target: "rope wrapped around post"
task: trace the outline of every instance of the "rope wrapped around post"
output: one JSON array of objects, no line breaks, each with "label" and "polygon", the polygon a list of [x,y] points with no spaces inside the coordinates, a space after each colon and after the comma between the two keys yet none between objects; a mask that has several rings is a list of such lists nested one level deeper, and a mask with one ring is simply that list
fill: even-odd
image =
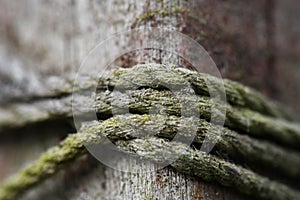
[{"label": "rope wrapped around post", "polygon": [[[205,84],[209,81],[213,86],[215,82],[222,81],[210,76],[174,67],[167,68],[172,72],[172,76],[167,74],[157,66],[140,65],[129,69],[115,70],[112,74],[100,80],[93,105],[86,104],[84,96],[75,96],[74,100],[82,109],[79,113],[94,111],[102,121],[93,121],[85,123],[77,134],[70,134],[58,145],[49,149],[37,160],[26,166],[0,186],[0,200],[6,200],[15,199],[31,188],[55,174],[68,163],[87,152],[84,146],[86,144],[103,144],[103,138],[108,138],[121,150],[140,158],[157,162],[163,162],[174,154],[179,156],[177,160],[171,164],[177,171],[197,176],[206,181],[217,182],[226,187],[231,187],[242,193],[262,199],[273,199],[277,200],[290,199],[300,199],[300,193],[294,189],[244,168],[243,164],[250,165],[278,172],[292,179],[298,179],[300,175],[300,158],[299,154],[300,130],[299,125],[285,120],[286,116],[280,108],[257,92],[237,83],[225,80],[225,88],[229,104],[223,104],[213,99],[209,99]],[[4,110],[11,115],[2,116],[0,123],[0,130],[4,131],[10,127],[22,127],[29,123],[33,123],[58,118],[68,118],[72,116],[71,104],[72,98],[67,96],[56,100],[55,104],[49,100],[39,100],[31,104],[21,103],[13,104],[10,108],[15,108],[14,112],[9,109]],[[190,146],[172,140],[179,127],[184,127],[188,131],[190,124],[198,124],[196,136],[192,144],[202,144],[206,136],[215,142],[215,150],[226,153],[233,159],[233,163],[216,154],[208,154]],[[182,78],[191,84],[197,95],[193,97],[175,90],[176,95],[186,95],[184,99],[190,99],[196,103],[201,118],[181,116],[180,111],[180,102],[175,98],[172,92],[163,87],[164,83],[179,85]],[[209,123],[212,106],[217,110],[226,110],[225,127]],[[165,105],[165,115],[159,114],[149,114],[150,107],[156,105]],[[155,85],[147,75],[150,69],[162,73]],[[138,126],[144,130],[151,130],[156,133],[151,136],[133,129]],[[147,88],[138,88],[132,91],[133,78],[135,84],[147,85]],[[131,114],[124,112],[119,105],[126,103]],[[18,118],[14,119],[16,109],[18,113]],[[31,118],[26,117],[29,111]],[[113,91],[114,87],[119,90]],[[178,74],[180,78],[173,75]]]}]

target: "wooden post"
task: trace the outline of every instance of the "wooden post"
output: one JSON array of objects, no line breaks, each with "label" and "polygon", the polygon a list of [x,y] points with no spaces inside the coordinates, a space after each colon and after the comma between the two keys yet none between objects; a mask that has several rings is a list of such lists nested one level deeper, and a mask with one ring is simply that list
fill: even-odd
[{"label": "wooden post", "polygon": [[[12,82],[18,88],[15,96],[29,95],[38,95],[43,94],[45,87],[43,80],[48,79],[49,75],[60,76],[72,76],[90,49],[99,42],[114,32],[145,26],[168,27],[188,35],[202,44],[211,55],[224,76],[250,83],[256,81],[247,77],[249,72],[255,74],[257,70],[264,69],[269,66],[270,62],[263,52],[269,49],[272,41],[260,35],[270,31],[264,17],[270,14],[264,14],[265,10],[260,0],[250,2],[222,1],[196,1],[146,0],[142,1],[136,0],[85,1],[71,0],[63,2],[59,0],[51,1],[44,0],[35,2],[27,0],[15,4],[5,0],[0,3],[5,14],[0,18],[7,23],[1,23],[1,39],[6,41],[4,46],[11,51],[7,52],[22,63],[22,74],[29,75],[35,79],[26,79],[28,84],[24,86],[22,82],[18,82],[16,77],[10,76],[15,68],[7,69],[10,73],[4,76],[12,78]],[[80,159],[72,166],[65,169],[52,179],[41,185],[37,189],[25,195],[25,199],[39,199],[43,196],[52,199],[195,199],[199,200],[218,199],[244,199],[246,198],[218,185],[205,183],[201,179],[179,173],[168,167],[161,170],[149,173],[125,173],[100,165],[91,168],[84,166],[96,162],[88,156]],[[121,160],[116,165],[123,168],[126,163]],[[266,88],[258,83],[257,88],[269,90]],[[33,152],[30,142],[25,145]],[[24,163],[31,156],[21,158]],[[42,86],[36,90],[36,84]],[[25,86],[27,93],[22,93]],[[145,166],[147,170],[153,166]],[[7,61],[8,66],[12,61]],[[7,172],[1,171],[2,175]]]}]

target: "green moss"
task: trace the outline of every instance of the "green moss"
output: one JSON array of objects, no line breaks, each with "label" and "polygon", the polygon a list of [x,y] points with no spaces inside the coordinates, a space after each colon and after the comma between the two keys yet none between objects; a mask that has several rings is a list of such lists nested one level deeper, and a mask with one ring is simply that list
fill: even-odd
[{"label": "green moss", "polygon": [[[263,164],[267,167],[284,172],[292,176],[295,175],[299,176],[299,155],[295,155],[291,152],[287,152],[275,146],[243,136],[221,127],[213,126],[206,121],[195,118],[180,118],[175,116],[153,115],[155,116],[143,115],[119,115],[102,122],[93,121],[85,124],[78,134],[71,134],[60,144],[48,150],[36,161],[27,166],[5,182],[0,188],[0,200],[6,200],[15,199],[27,190],[38,184],[42,181],[58,172],[66,164],[86,152],[83,145],[104,143],[103,139],[105,136],[128,151],[144,158],[156,161],[161,163],[173,158],[173,156],[179,156],[178,160],[171,165],[181,172],[196,175],[207,181],[217,181],[223,185],[232,187],[244,193],[268,199],[287,199],[291,197],[295,197],[296,192],[282,185],[275,182],[271,182],[264,178],[250,171],[229,163],[221,159],[190,148],[182,144],[174,142],[167,142],[163,140],[151,138],[149,135],[136,131],[135,127],[138,127],[148,133],[154,132],[156,137],[160,137],[172,139],[178,130],[184,129],[186,136],[192,133],[191,128],[191,124],[198,124],[198,129],[194,142],[198,143],[202,143],[205,137],[216,142],[216,148],[220,151],[224,151],[234,158],[238,159],[243,156],[247,159],[242,162]],[[169,149],[166,151],[162,150],[165,148]],[[287,162],[290,166],[285,166]],[[264,188],[259,192],[259,188]]]},{"label": "green moss", "polygon": [[[133,85],[129,85],[130,80],[134,80],[135,85],[148,85],[156,89],[160,89],[165,85],[171,85],[174,87],[180,87],[183,83],[186,86],[191,85],[197,94],[201,95],[210,96],[210,90],[222,94],[223,92],[222,88],[225,88],[226,97],[229,103],[235,106],[244,107],[271,116],[282,118],[288,118],[287,116],[281,108],[258,92],[239,83],[225,79],[219,79],[213,76],[192,71],[177,67],[156,65],[138,65],[133,68],[120,70],[118,76],[112,76],[109,83],[116,84],[119,88],[132,87]],[[155,82],[153,82],[153,75],[157,77]],[[126,85],[122,87],[121,83]]]},{"label": "green moss", "polygon": [[[264,199],[299,199],[299,193],[281,184],[271,181],[248,170],[218,158],[190,148],[183,144],[147,137],[147,133],[155,132],[155,137],[172,138],[179,127],[190,130],[194,118],[186,118],[182,121],[178,120],[181,114],[179,98],[174,98],[173,93],[165,89],[170,86],[180,97],[184,96],[186,101],[196,102],[199,112],[204,119],[210,119],[212,107],[221,118],[223,109],[227,111],[225,125],[238,132],[247,133],[256,137],[267,138],[295,148],[299,148],[300,136],[299,125],[293,124],[286,121],[265,116],[260,113],[272,116],[283,116],[279,108],[257,92],[238,83],[226,80],[224,82],[227,97],[231,105],[225,105],[208,98],[209,94],[207,84],[211,84],[214,90],[218,91],[221,80],[211,76],[174,67],[144,65],[129,69],[118,70],[108,79],[102,81],[112,88],[116,87],[122,91],[114,91],[116,100],[116,111],[119,115],[102,122],[93,121],[84,125],[78,134],[71,134],[60,144],[48,150],[36,161],[27,166],[5,182],[0,188],[0,200],[16,199],[23,193],[47,178],[52,176],[56,173],[65,165],[85,153],[84,144],[97,144],[103,142],[103,137],[108,137],[129,152],[138,156],[158,162],[163,162],[175,156],[179,156],[178,160],[171,165],[179,171],[197,176],[207,181],[215,181],[221,184]],[[299,176],[299,155],[288,151],[265,142],[259,141],[218,126],[213,126],[202,119],[198,128],[197,135],[194,142],[202,143],[206,133],[216,144],[216,148],[223,150],[238,160],[244,156],[244,162],[259,163],[292,176]],[[47,106],[47,101],[32,106],[35,112],[29,112],[35,117],[28,120],[28,113],[22,113],[24,117],[17,115],[7,124],[12,125],[26,124],[30,122],[35,122],[60,116],[70,116],[70,97],[58,101],[62,106],[62,110]],[[98,114],[108,116],[113,112],[110,103],[112,99],[111,92],[99,92],[96,107]],[[166,109],[168,116],[158,115],[153,116],[145,115],[125,115],[121,108],[124,103],[128,104],[130,111],[136,112],[140,114],[147,114],[152,105],[163,105]],[[197,95],[182,92],[181,88],[191,84]],[[142,135],[137,131],[133,131],[128,124],[148,130]],[[146,89],[132,90],[140,85],[150,87]],[[84,102],[78,101],[79,105],[85,108]],[[74,101],[83,97],[75,96]],[[293,166],[285,166],[285,162],[291,164]],[[191,112],[196,108],[188,107]],[[15,106],[24,108],[24,104]],[[186,131],[187,136],[192,131]]]},{"label": "green moss", "polygon": [[141,22],[149,20],[154,18],[155,14],[155,12],[151,11],[148,12],[143,14],[139,17],[139,22]]},{"label": "green moss", "polygon": [[[198,96],[210,96],[208,83],[211,89],[217,93],[222,91],[220,86],[224,85],[227,101],[233,106],[241,108],[247,108],[262,114],[274,117],[283,118],[288,118],[279,106],[264,97],[256,91],[233,81],[226,80],[221,80],[206,74],[202,74],[174,66],[148,65],[141,65],[130,69],[116,70],[111,74],[105,76],[100,79],[93,76],[83,79],[82,83],[74,85],[74,91],[84,91],[92,88],[98,86],[98,91],[115,88],[126,89],[136,88],[139,85],[144,85],[156,89],[164,89],[168,87],[179,90],[184,87],[191,87]],[[72,104],[81,111],[87,107],[80,102],[86,97],[79,95],[72,103],[72,95],[66,97],[57,99],[43,100],[27,103],[16,103],[1,109],[1,112],[6,114],[1,116],[0,131],[3,132],[12,127],[16,128],[47,120],[51,120],[59,118],[67,118],[72,116]],[[65,94],[72,94],[72,87],[66,87],[70,90],[64,90]],[[153,80],[153,74],[157,78]],[[96,80],[99,80],[98,85]]]},{"label": "green moss", "polygon": [[154,17],[158,15],[167,16],[175,14],[179,14],[184,12],[184,10],[178,7],[173,7],[171,11],[170,8],[159,9],[155,10],[151,10],[144,13],[140,16],[138,21],[139,23],[150,20],[154,19]]},{"label": "green moss", "polygon": [[[268,117],[244,108],[236,108],[229,105],[224,105],[206,97],[202,97],[194,95],[190,95],[180,91],[170,92],[172,91],[164,90],[162,86],[160,90],[155,90],[150,88],[139,90],[127,90],[126,94],[118,91],[98,93],[98,99],[101,99],[96,103],[95,108],[98,114],[106,116],[114,111],[114,114],[124,114],[124,106],[132,113],[148,114],[153,106],[162,106],[167,115],[182,116],[182,101],[189,102],[189,106],[184,107],[184,113],[197,113],[203,118],[210,122],[213,115],[215,121],[222,121],[225,113],[225,126],[233,130],[259,138],[267,139],[291,148],[299,149],[300,137],[300,126],[296,124],[291,123],[281,120]],[[135,86],[131,86],[132,82],[122,81],[125,79],[117,79],[122,80],[121,82],[112,84],[113,85],[117,85],[125,89],[135,88]],[[161,87],[156,82],[152,85],[159,89]],[[144,79],[139,83],[142,85],[149,80]],[[168,80],[163,81],[167,82]]]},{"label": "green moss", "polygon": [[61,145],[51,148],[46,152],[36,161],[30,164],[20,171],[15,175],[8,179],[6,183],[0,187],[0,200],[6,200],[15,199],[18,197],[29,188],[36,185],[46,178],[51,176],[57,172],[63,165],[69,162],[77,157],[81,155],[85,152],[81,139],[76,135],[70,135]]},{"label": "green moss", "polygon": [[206,181],[216,181],[225,186],[234,188],[245,194],[253,196],[260,199],[266,199],[279,200],[288,199],[293,200],[300,199],[300,193],[276,182],[271,181],[250,171],[202,152],[193,150],[185,145],[180,143],[172,142],[167,142],[163,140],[155,138],[137,139],[133,140],[126,144],[120,142],[119,145],[123,146],[128,152],[148,160],[149,159],[155,162],[160,163],[167,162],[174,157],[179,157],[176,162],[172,162],[171,166],[175,168],[177,171],[197,176]]}]

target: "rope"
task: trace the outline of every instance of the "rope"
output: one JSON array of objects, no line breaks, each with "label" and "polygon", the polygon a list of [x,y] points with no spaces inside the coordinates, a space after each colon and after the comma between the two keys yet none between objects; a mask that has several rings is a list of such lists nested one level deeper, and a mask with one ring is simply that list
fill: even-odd
[{"label": "rope", "polygon": [[[179,129],[184,129],[185,136],[189,136],[191,124],[197,124],[197,133],[193,143],[203,144],[205,137],[216,143],[214,150],[227,153],[236,163],[247,164],[270,169],[297,179],[300,173],[300,157],[298,153],[283,148],[265,141],[261,141],[238,133],[244,133],[259,138],[264,138],[297,149],[300,141],[300,127],[296,124],[272,117],[273,116],[285,118],[285,114],[274,104],[255,91],[232,81],[225,80],[224,85],[229,105],[220,104],[216,99],[209,99],[208,83],[213,90],[218,92],[221,81],[211,76],[174,67],[156,65],[152,66],[142,65],[129,69],[115,70],[113,74],[100,80],[96,97],[96,104],[90,104],[85,96],[75,95],[74,103],[71,96],[63,97],[56,100],[41,100],[30,103],[17,103],[1,109],[0,124],[0,131],[4,131],[8,128],[25,126],[37,122],[58,118],[70,118],[72,113],[71,107],[72,103],[77,104],[75,114],[83,114],[96,110],[98,116],[106,121],[100,122],[95,121],[87,123],[77,134],[71,134],[60,144],[49,149],[37,160],[26,166],[0,186],[0,200],[8,200],[18,198],[25,192],[55,174],[64,166],[86,152],[83,144],[101,144],[105,142],[104,138],[108,137],[122,150],[138,157],[160,163],[165,162],[174,155],[180,158],[170,165],[180,172],[201,177],[203,180],[217,182],[227,187],[231,187],[245,194],[264,199],[299,199],[300,193],[280,183],[270,180],[247,169],[224,160],[214,155],[210,155],[181,143],[169,141]],[[196,107],[186,108],[196,110],[203,119],[198,119],[193,117],[181,116],[181,102],[182,98],[189,102],[194,102]],[[222,111],[226,111],[225,126],[232,130],[208,123],[212,115],[212,110],[219,118],[223,117]],[[166,116],[158,114],[154,115],[147,115],[151,107],[157,105],[163,105]],[[75,91],[94,87],[95,78],[90,85],[83,80],[81,85],[75,86]],[[179,89],[189,83],[198,96],[190,94]],[[154,138],[139,132],[140,128],[154,132]],[[174,92],[166,91],[165,85],[177,89],[175,93],[181,98],[174,98]],[[132,115],[124,114],[122,107],[127,104]],[[138,86],[148,86],[145,88],[131,89]],[[113,112],[120,115],[112,117]],[[69,93],[67,88],[63,94]],[[102,91],[107,89],[115,91]]]},{"label": "rope", "polygon": [[291,148],[299,149],[300,137],[300,125],[282,120],[268,117],[244,108],[236,108],[229,105],[223,105],[213,100],[206,97],[201,97],[194,95],[189,95],[179,92],[178,93],[165,90],[155,90],[148,88],[149,89],[133,90],[129,90],[124,93],[118,91],[97,93],[97,99],[95,107],[99,117],[104,116],[111,116],[113,110],[113,114],[120,114],[124,113],[124,108],[128,108],[131,113],[138,113],[147,114],[152,107],[157,105],[161,105],[167,114],[180,116],[182,113],[182,107],[186,104],[182,103],[183,99],[189,106],[184,107],[184,112],[189,113],[195,113],[195,110],[199,112],[200,117],[210,121],[212,112],[215,114],[214,119],[222,118],[226,112],[225,126],[231,129],[259,138],[262,138],[282,144]]},{"label": "rope", "polygon": [[[55,174],[66,164],[86,152],[83,144],[101,144],[106,137],[110,139],[124,150],[139,157],[152,160],[159,163],[167,161],[170,157],[175,155],[180,157],[170,165],[180,172],[198,176],[206,181],[215,181],[227,187],[231,187],[245,194],[254,196],[263,199],[285,200],[290,199],[299,199],[300,193],[281,184],[270,180],[251,171],[223,160],[222,159],[191,148],[183,144],[174,142],[168,142],[162,139],[145,137],[143,139],[137,132],[132,129],[128,129],[128,124],[135,124],[139,126],[145,122],[144,129],[149,130],[155,127],[156,121],[151,121],[149,115],[125,115],[114,117],[102,122],[93,121],[83,126],[78,134],[71,134],[59,145],[49,149],[37,160],[27,166],[5,182],[0,188],[0,200],[6,200],[15,199],[26,191],[47,178]],[[173,127],[183,125],[183,124],[174,125],[178,122],[179,118],[173,117],[166,117],[165,126]],[[228,139],[231,137],[221,137],[220,144],[221,148],[231,148],[231,146],[226,147],[226,140],[228,143],[236,141]],[[157,135],[172,137],[173,131],[161,131]],[[195,141],[200,141],[203,136],[201,127]],[[159,121],[165,116],[155,116]],[[230,136],[236,135],[233,132]],[[244,149],[247,147],[241,145]],[[259,143],[254,145],[260,146]],[[216,128],[217,132],[220,129]]]},{"label": "rope", "polygon": [[122,89],[131,89],[137,86],[148,86],[155,89],[165,89],[166,86],[170,86],[174,88],[189,85],[193,88],[198,95],[211,96],[210,91],[221,94],[223,93],[222,86],[224,86],[227,101],[234,106],[243,107],[267,115],[279,118],[288,118],[282,109],[277,105],[266,98],[258,92],[237,82],[225,79],[219,79],[208,74],[200,73],[182,68],[179,68],[175,66],[147,65],[138,65],[133,68],[128,68],[116,70],[114,71],[107,84],[105,81],[101,84]]},{"label": "rope", "polygon": [[[190,85],[198,95],[210,96],[207,84],[216,93],[221,92],[220,88],[223,82],[227,99],[231,105],[240,107],[250,109],[259,113],[280,118],[287,118],[283,111],[276,105],[256,91],[238,83],[224,79],[220,80],[212,76],[175,67],[156,65],[141,65],[128,69],[116,70],[111,74],[107,73],[99,80],[94,74],[78,76],[79,80],[73,86],[73,81],[66,78],[52,78],[53,80],[46,83],[45,89],[47,93],[46,95],[26,97],[26,99],[34,99],[28,103],[24,102],[16,102],[0,107],[1,114],[0,117],[0,131],[4,132],[9,128],[18,128],[42,121],[49,120],[61,117],[68,117],[72,116],[71,102],[72,98],[71,94],[78,91],[89,90],[97,86],[98,81],[100,81],[99,89],[106,89],[106,87],[131,88],[137,85],[148,85],[156,90],[172,83],[173,87],[185,85]],[[153,75],[158,76],[153,82]],[[134,79],[134,85],[132,82]]]},{"label": "rope", "polygon": [[[112,115],[112,109],[115,114],[124,112],[122,110],[123,106],[128,106],[130,112],[137,113],[147,114],[152,105],[162,105],[168,114],[181,116],[181,108],[182,104],[180,101],[184,98],[186,102],[190,102],[197,107],[185,107],[186,111],[191,108],[191,113],[198,109],[200,117],[207,120],[211,120],[211,114],[213,111],[217,118],[222,118],[225,112],[226,114],[225,126],[231,129],[259,138],[267,139],[291,148],[299,149],[300,137],[300,128],[298,124],[274,118],[268,117],[256,112],[243,108],[238,108],[227,105],[223,105],[207,97],[202,97],[194,95],[188,95],[180,92],[176,93],[165,90],[160,91],[149,88],[140,90],[130,90],[125,93],[116,91],[112,92],[98,92],[96,102],[92,102],[88,103],[87,97],[78,95],[73,99],[74,108],[80,110],[73,110],[74,114],[84,114],[90,112],[95,112],[94,107],[99,117],[104,116],[103,120]],[[43,121],[66,118],[72,117],[72,97],[65,97],[65,98],[54,100],[45,100],[29,104],[17,104],[1,109],[0,122],[0,131],[5,133],[5,129],[21,127]],[[118,106],[122,109],[117,110]],[[113,107],[111,104],[113,101]]]}]

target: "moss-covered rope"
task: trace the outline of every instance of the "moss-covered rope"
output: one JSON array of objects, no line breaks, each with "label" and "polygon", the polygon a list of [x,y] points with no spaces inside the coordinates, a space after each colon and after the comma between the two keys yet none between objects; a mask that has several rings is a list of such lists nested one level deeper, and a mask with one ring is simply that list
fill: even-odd
[{"label": "moss-covered rope", "polygon": [[[298,193],[280,184],[268,180],[250,171],[229,163],[220,159],[189,148],[178,143],[154,139],[134,140],[141,137],[140,133],[128,128],[128,123],[135,124],[146,129],[157,130],[156,136],[167,138],[172,138],[175,130],[179,127],[188,129],[190,122],[199,123],[197,135],[194,142],[202,143],[205,136],[216,142],[216,149],[227,153],[238,162],[258,164],[263,167],[269,167],[289,176],[299,177],[299,155],[266,142],[256,140],[221,127],[196,118],[179,118],[182,114],[181,109],[182,101],[191,102],[197,107],[184,107],[186,113],[191,109],[196,109],[204,119],[210,120],[212,109],[216,115],[215,118],[223,118],[223,111],[227,111],[225,125],[230,128],[260,138],[268,139],[298,149],[300,140],[300,129],[298,125],[282,120],[265,116],[260,113],[272,116],[280,117],[284,116],[278,107],[264,98],[258,93],[237,83],[225,80],[225,90],[230,105],[221,104],[214,99],[209,99],[208,84],[217,92],[222,81],[210,76],[174,67],[144,65],[129,69],[116,70],[111,77],[101,79],[96,97],[96,104],[83,95],[74,96],[73,103],[71,96],[53,100],[48,99],[36,101],[32,103],[18,103],[3,107],[0,111],[0,131],[4,131],[10,127],[20,127],[41,121],[72,116],[72,104],[76,104],[74,112],[80,114],[96,110],[98,117],[106,119],[115,114],[124,114],[124,104],[133,113],[148,114],[153,106],[163,106],[160,111],[172,116],[155,115],[160,123],[147,115],[118,115],[102,123],[93,122],[81,129],[80,134],[70,135],[58,146],[51,148],[36,161],[23,169],[0,187],[0,199],[14,199],[27,190],[58,171],[62,166],[85,152],[83,143],[96,143],[101,142],[104,135],[117,142],[126,149],[137,154],[148,152],[142,155],[148,159],[153,159],[152,148],[164,144],[169,152],[173,152],[182,157],[173,166],[179,171],[190,174],[193,169],[193,174],[199,176],[208,181],[217,181],[225,186],[233,187],[247,194],[255,195],[264,199],[297,199]],[[187,84],[191,84],[197,95],[191,95],[188,90],[182,90]],[[88,89],[94,86],[95,78],[92,84],[82,85],[76,90]],[[212,168],[202,172],[199,163]],[[166,86],[177,91],[173,92],[166,90]],[[107,88],[111,91],[114,87],[114,92],[108,91],[104,92]],[[120,127],[127,124],[127,129]],[[220,168],[213,167],[217,164]],[[180,148],[183,152],[177,152]],[[161,124],[162,120],[166,124]]]},{"label": "moss-covered rope", "polygon": [[118,143],[130,152],[135,154],[144,159],[149,159],[158,163],[166,162],[173,159],[174,155],[179,158],[170,165],[180,172],[192,175],[197,176],[206,181],[215,181],[225,186],[234,188],[242,193],[253,196],[259,199],[278,200],[300,200],[300,193],[291,189],[286,186],[263,177],[248,170],[217,158],[200,151],[196,151],[181,143],[171,142],[167,142],[161,139],[155,138],[148,138],[144,139],[137,139],[127,142],[122,141]]},{"label": "moss-covered rope", "polygon": [[[107,72],[101,77],[97,77],[97,74],[82,74],[78,76],[76,82],[68,77],[52,77],[47,80],[44,87],[45,93],[37,94],[24,98],[32,101],[29,103],[34,103],[36,99],[39,100],[43,99],[45,100],[65,96],[77,91],[86,90],[96,87],[99,81],[106,84],[106,78],[110,79],[108,85],[122,87],[134,87],[138,85],[148,85],[155,88],[160,87],[164,87],[171,83],[178,86],[184,82],[184,84],[189,83],[196,93],[202,95],[210,96],[209,88],[216,93],[223,91],[219,86],[224,86],[226,97],[229,103],[235,106],[244,107],[270,116],[287,118],[287,115],[275,104],[256,91],[239,83],[225,79],[222,80],[210,75],[189,70],[180,67],[160,65],[139,65],[132,68],[116,70],[112,73],[112,77],[109,78],[111,72]],[[206,87],[208,83],[210,87]]]},{"label": "moss-covered rope", "polygon": [[200,117],[210,121],[211,119],[211,113],[214,112],[214,119],[222,118],[226,112],[225,126],[237,131],[245,133],[258,138],[262,138],[282,144],[291,148],[299,149],[300,137],[300,126],[296,124],[274,118],[267,117],[247,109],[237,108],[227,105],[221,105],[206,97],[201,97],[194,95],[188,95],[184,92],[173,92],[165,90],[160,90],[160,91],[148,88],[149,89],[133,90],[129,90],[125,92],[114,91],[112,92],[100,92],[97,97],[96,108],[99,117],[103,116],[107,117],[113,114],[123,114],[129,111],[132,113],[147,114],[152,107],[158,106],[162,106],[163,111],[167,113],[167,114],[180,116],[182,113],[182,106],[186,105],[182,101],[189,102],[190,106],[184,107],[185,113],[194,113],[195,109],[199,111]]},{"label": "moss-covered rope", "polygon": [[184,134],[184,138],[191,138],[194,143],[203,144],[204,139],[207,138],[211,142],[215,144],[214,149],[218,152],[222,152],[231,157],[235,162],[263,168],[267,171],[272,171],[283,174],[295,179],[300,179],[300,154],[295,152],[286,150],[267,142],[254,139],[245,135],[241,135],[236,132],[220,126],[213,125],[204,120],[193,117],[183,117],[169,116],[157,114],[151,115],[129,115],[118,115],[103,122],[99,128],[99,131],[108,135],[114,135],[120,132],[127,137],[121,139],[131,139],[141,137],[142,134],[147,135],[151,134],[155,136],[171,139],[177,134]]},{"label": "moss-covered rope", "polygon": [[31,103],[14,103],[0,108],[0,132],[5,132],[10,129],[20,128],[31,125],[36,123],[59,118],[66,118],[72,116],[72,97],[64,97],[66,98],[58,99],[41,100]]},{"label": "moss-covered rope", "polygon": [[[46,178],[55,174],[65,164],[86,152],[84,148],[83,144],[97,144],[103,141],[104,136],[109,138],[132,152],[149,159],[162,159],[161,154],[171,153],[179,156],[178,160],[172,164],[178,171],[196,175],[207,181],[216,181],[225,186],[232,187],[242,192],[250,195],[254,195],[263,199],[299,199],[299,193],[294,191],[283,185],[269,180],[241,167],[229,163],[221,159],[189,148],[181,144],[173,142],[165,142],[162,140],[149,139],[135,140],[129,143],[128,139],[139,138],[142,136],[140,132],[128,130],[127,122],[122,125],[123,122],[127,120],[133,124],[140,125],[144,123],[144,127],[149,129],[158,128],[162,131],[157,134],[166,137],[174,132],[166,129],[176,128],[179,118],[173,117],[166,118],[167,122],[164,129],[160,129],[161,127],[155,127],[155,123],[151,121],[147,115],[126,115],[114,117],[101,123],[96,121],[90,122],[83,127],[78,134],[71,134],[59,145],[50,149],[45,153],[36,161],[30,164],[9,179],[4,184],[0,186],[0,200],[6,200],[15,199],[27,190],[36,185]],[[235,142],[233,138],[227,137],[222,136],[217,145],[220,148],[226,148],[229,152],[232,144],[228,141]],[[198,141],[202,140],[203,134],[208,127],[203,127],[198,129]],[[276,147],[271,147],[277,156],[283,156]],[[250,140],[254,147],[260,147],[259,142],[255,144]],[[242,143],[236,146],[246,149]],[[228,131],[227,136],[231,135],[233,137],[235,136]],[[157,116],[158,118],[165,116]],[[168,157],[162,158],[167,159]]]},{"label": "moss-covered rope", "polygon": [[[225,125],[231,129],[251,135],[258,138],[263,138],[276,141],[277,143],[285,145],[291,148],[299,149],[300,137],[300,127],[296,124],[282,120],[265,116],[247,109],[233,107],[229,105],[222,105],[217,103],[213,100],[206,97],[201,97],[194,95],[189,95],[180,92],[172,92],[165,90],[160,91],[148,88],[149,89],[129,90],[124,93],[116,91],[112,93],[108,91],[97,94],[96,105],[95,102],[90,102],[88,97],[82,95],[74,96],[73,103],[71,96],[60,99],[48,100],[42,100],[32,104],[24,103],[14,104],[1,109],[0,120],[0,131],[3,132],[8,128],[13,128],[20,127],[43,121],[55,119],[72,117],[72,114],[83,114],[87,112],[94,111],[95,108],[99,116],[105,119],[111,116],[113,110],[115,114],[120,113],[124,113],[124,108],[128,107],[130,112],[137,113],[148,114],[150,109],[156,105],[161,105],[167,114],[180,115],[183,103],[182,102],[183,98],[187,102],[191,102],[191,105],[195,105],[198,110],[201,117],[207,120],[211,120],[211,113],[213,110],[215,118],[221,117],[226,113]],[[184,107],[185,112],[194,112],[196,107]],[[74,106],[72,111],[72,102]]]},{"label": "moss-covered rope", "polygon": [[[182,110],[182,100],[189,102],[199,110],[199,115],[206,120],[210,120],[212,110],[215,118],[222,117],[226,112],[226,118],[225,125],[231,129],[251,135],[258,138],[264,138],[269,140],[273,140],[280,144],[283,144],[291,148],[299,149],[300,137],[300,129],[299,125],[282,120],[274,118],[267,117],[247,109],[233,107],[229,105],[222,105],[217,103],[213,100],[206,97],[201,97],[194,95],[188,95],[184,92],[172,92],[165,90],[160,91],[148,88],[149,89],[131,90],[121,92],[115,91],[112,93],[108,91],[99,93],[96,102],[90,102],[86,96],[82,95],[74,96],[73,103],[71,96],[60,99],[38,101],[32,104],[20,103],[11,105],[1,109],[0,120],[0,131],[3,132],[8,128],[13,128],[20,127],[43,121],[55,119],[72,117],[72,114],[83,114],[87,112],[94,111],[94,107],[101,118],[105,119],[111,116],[113,110],[115,114],[120,113],[124,113],[124,107],[128,107],[130,112],[137,113],[148,114],[150,109],[156,105],[161,105],[168,114],[176,115],[180,115]],[[184,110],[191,113],[195,111],[195,107],[190,107],[186,106]],[[72,103],[74,106],[72,111]]]},{"label": "moss-covered rope", "polygon": [[275,104],[256,91],[239,83],[225,79],[222,80],[208,74],[199,73],[197,72],[174,66],[156,65],[138,65],[132,68],[115,70],[108,82],[100,83],[103,84],[107,84],[109,87],[121,89],[129,89],[136,88],[140,86],[147,86],[155,89],[168,87],[173,89],[176,88],[180,88],[188,86],[192,87],[198,95],[212,96],[211,92],[214,94],[221,94],[225,92],[228,102],[234,106],[245,107],[263,114],[281,118],[281,117],[286,118],[287,116],[280,107]]},{"label": "moss-covered rope", "polygon": [[27,190],[32,187],[38,184],[43,180],[57,173],[59,169],[67,163],[80,155],[85,152],[82,140],[78,136],[76,133],[67,137],[61,144],[50,149],[43,154],[42,154],[40,158],[19,171],[16,175],[14,175],[7,180],[0,188],[0,200],[15,200]]}]

